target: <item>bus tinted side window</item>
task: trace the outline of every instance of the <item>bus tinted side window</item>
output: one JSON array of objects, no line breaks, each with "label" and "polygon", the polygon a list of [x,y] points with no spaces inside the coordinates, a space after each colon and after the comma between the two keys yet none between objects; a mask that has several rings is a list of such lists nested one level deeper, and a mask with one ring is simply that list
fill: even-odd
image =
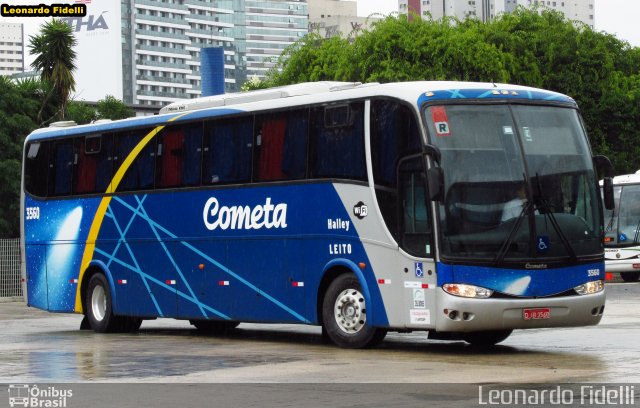
[{"label": "bus tinted side window", "polygon": [[52,142],[52,147],[50,155],[48,182],[48,196],[58,196],[69,195],[71,192],[71,184],[74,158],[73,143],[72,139],[57,141]]},{"label": "bus tinted side window", "polygon": [[202,140],[203,128],[201,122],[193,124],[173,126],[165,128],[158,137],[158,145],[157,150],[158,158],[156,164],[156,188],[168,188],[184,186],[195,186],[200,184],[202,155]]},{"label": "bus tinted side window", "polygon": [[[152,189],[154,185],[154,175],[156,148],[156,138],[153,138],[142,150],[133,161],[127,170],[118,186],[117,191],[123,191]],[[120,133],[115,135],[116,153],[116,163],[114,173],[118,171],[118,169],[124,162],[132,151],[140,142],[144,136],[148,134],[151,129],[143,129]]]},{"label": "bus tinted side window", "polygon": [[259,181],[286,180],[295,180],[305,178],[306,172],[308,133],[308,109],[304,109],[276,114],[267,114],[256,117],[256,127],[257,133],[255,141],[256,150],[255,154],[256,160],[254,175],[254,180]]},{"label": "bus tinted side window", "polygon": [[397,240],[399,236],[398,184],[397,169],[399,159],[408,155],[421,151],[419,128],[415,116],[408,107],[392,100],[373,100],[371,104],[371,150],[373,174],[377,199],[382,215],[389,230]]},{"label": "bus tinted side window", "polygon": [[90,135],[85,137],[76,138],[75,143],[73,190],[73,194],[85,194],[105,192],[112,178],[113,135]]},{"label": "bus tinted side window", "polygon": [[310,135],[312,146],[310,154],[311,167],[310,171],[313,178],[339,178],[361,180],[366,180],[366,174],[364,140],[364,102],[353,102],[355,103],[331,106],[315,107],[311,109],[311,118]]},{"label": "bus tinted side window", "polygon": [[202,180],[203,184],[223,184],[245,182],[250,181],[252,163],[251,156],[252,150],[253,116],[219,120],[205,121],[203,149],[203,171]]},{"label": "bus tinted side window", "polygon": [[27,145],[25,163],[25,190],[29,193],[36,196],[43,197],[47,196],[47,177],[49,161],[49,142],[32,142]]}]

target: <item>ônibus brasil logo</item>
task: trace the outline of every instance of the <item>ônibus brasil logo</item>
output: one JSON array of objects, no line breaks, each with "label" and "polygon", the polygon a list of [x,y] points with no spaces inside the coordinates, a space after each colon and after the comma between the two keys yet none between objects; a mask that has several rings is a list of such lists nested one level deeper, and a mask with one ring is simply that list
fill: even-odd
[{"label": "\u00f4nibus brasil logo", "polygon": [[60,389],[54,386],[49,386],[43,389],[37,385],[32,386],[24,384],[9,385],[8,391],[9,395],[9,403],[10,407],[27,407],[31,408],[38,407],[48,407],[63,408],[67,407],[68,401],[73,395],[73,391],[69,389]]},{"label": "\u00f4nibus brasil logo", "polygon": [[203,220],[207,229],[212,230],[219,228],[223,230],[232,229],[244,229],[248,230],[252,229],[271,228],[286,228],[287,204],[283,203],[275,205],[271,204],[271,198],[267,197],[264,205],[259,204],[252,208],[247,205],[243,206],[221,206],[215,197],[212,197],[207,200],[203,210]]}]

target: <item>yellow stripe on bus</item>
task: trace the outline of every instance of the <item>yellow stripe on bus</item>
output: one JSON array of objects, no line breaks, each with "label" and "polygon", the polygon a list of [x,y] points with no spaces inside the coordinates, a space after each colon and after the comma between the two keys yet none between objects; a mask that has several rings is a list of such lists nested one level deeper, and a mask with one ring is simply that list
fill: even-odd
[{"label": "yellow stripe on bus", "polygon": [[[98,235],[107,210],[111,200],[112,196],[107,196],[102,198],[91,225],[87,239],[82,259],[76,292],[74,312],[79,313],[84,313],[81,297],[81,292],[83,277],[92,260]],[[116,172],[104,194],[114,193],[117,189],[125,174],[135,159],[146,146],[166,125],[161,125],[156,127],[151,131],[139,142],[122,163]],[[171,122],[187,114],[186,113],[170,119],[166,122]]]}]

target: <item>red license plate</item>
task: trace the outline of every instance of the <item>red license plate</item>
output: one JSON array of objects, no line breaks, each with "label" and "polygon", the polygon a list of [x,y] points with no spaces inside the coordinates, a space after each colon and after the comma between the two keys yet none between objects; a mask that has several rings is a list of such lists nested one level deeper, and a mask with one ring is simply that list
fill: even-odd
[{"label": "red license plate", "polygon": [[535,320],[546,319],[550,318],[550,309],[548,308],[539,308],[535,309],[524,309],[523,312],[523,319],[526,320]]}]

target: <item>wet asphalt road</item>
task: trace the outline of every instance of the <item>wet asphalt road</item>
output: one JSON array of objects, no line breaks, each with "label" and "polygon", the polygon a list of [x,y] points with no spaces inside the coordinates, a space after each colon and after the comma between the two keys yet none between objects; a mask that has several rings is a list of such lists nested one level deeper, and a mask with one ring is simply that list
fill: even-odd
[{"label": "wet asphalt road", "polygon": [[[233,334],[225,337],[202,336],[186,322],[171,320],[144,321],[139,334],[101,334],[78,330],[82,316],[53,314],[29,308],[20,303],[0,303],[0,384],[31,383],[159,383],[168,384],[229,383],[259,383],[275,394],[281,392],[264,384],[334,384],[334,393],[346,392],[354,383],[407,384],[481,383],[640,383],[640,283],[613,283],[607,285],[607,301],[605,315],[600,325],[595,327],[517,331],[499,346],[489,350],[476,349],[463,343],[427,340],[425,333],[389,334],[381,346],[372,350],[346,350],[322,343],[320,329],[316,327],[280,325],[242,324]],[[392,400],[414,394],[416,390],[409,390]],[[0,408],[7,401],[0,397]],[[447,398],[439,400],[445,407]],[[395,395],[384,392],[380,397]]]}]

